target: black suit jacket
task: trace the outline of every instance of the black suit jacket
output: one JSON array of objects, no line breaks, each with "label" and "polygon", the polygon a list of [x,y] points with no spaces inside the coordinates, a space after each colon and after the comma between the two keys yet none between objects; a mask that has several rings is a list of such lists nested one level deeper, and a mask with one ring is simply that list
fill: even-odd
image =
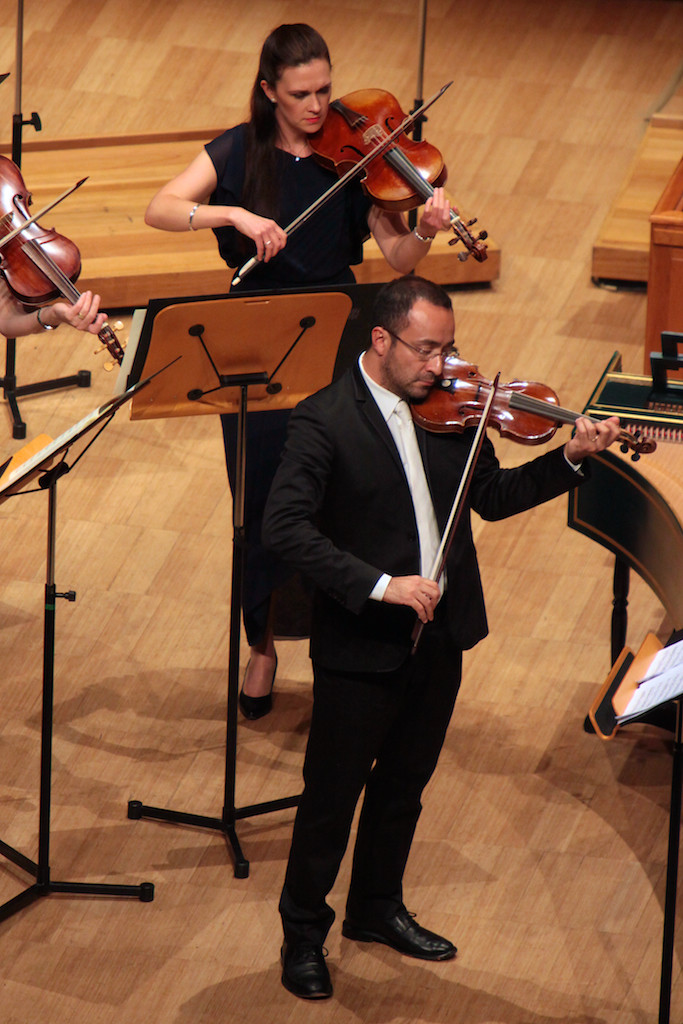
[{"label": "black suit jacket", "polygon": [[[418,534],[410,492],[394,440],[356,365],[333,384],[300,403],[291,417],[287,442],[268,499],[263,526],[263,542],[296,569],[308,576],[316,586],[311,633],[311,656],[318,664],[341,671],[392,671],[402,663],[410,650],[415,614],[411,609],[370,600],[369,595],[382,572],[393,576],[420,573]],[[583,478],[566,463],[561,447],[515,469],[501,469],[490,442],[485,440],[462,516],[448,556],[445,612],[452,641],[463,650],[472,647],[487,634],[485,607],[470,521],[470,507],[485,519],[499,519],[527,509],[573,488]],[[445,526],[473,438],[473,430],[440,435],[416,428],[440,532]]]}]

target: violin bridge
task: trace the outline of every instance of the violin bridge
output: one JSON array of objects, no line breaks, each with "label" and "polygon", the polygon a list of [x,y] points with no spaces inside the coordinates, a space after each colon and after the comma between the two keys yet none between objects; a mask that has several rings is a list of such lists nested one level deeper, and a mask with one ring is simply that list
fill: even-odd
[{"label": "violin bridge", "polygon": [[379,125],[373,123],[363,134],[363,143],[369,146],[381,144],[387,138],[386,134]]}]

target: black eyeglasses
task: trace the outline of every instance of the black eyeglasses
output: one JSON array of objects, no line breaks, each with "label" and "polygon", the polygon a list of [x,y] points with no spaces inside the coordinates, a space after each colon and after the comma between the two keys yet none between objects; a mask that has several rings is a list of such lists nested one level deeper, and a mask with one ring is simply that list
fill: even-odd
[{"label": "black eyeglasses", "polygon": [[426,363],[434,359],[438,359],[441,363],[450,356],[457,353],[454,343],[446,351],[414,345],[406,341],[394,332],[383,326],[384,330],[393,338],[414,352],[414,353],[422,362]]}]

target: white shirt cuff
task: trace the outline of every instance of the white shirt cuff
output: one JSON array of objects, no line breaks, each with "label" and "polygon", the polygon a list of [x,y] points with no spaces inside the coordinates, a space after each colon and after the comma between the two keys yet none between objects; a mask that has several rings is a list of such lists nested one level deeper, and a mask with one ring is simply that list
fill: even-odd
[{"label": "white shirt cuff", "polygon": [[563,450],[563,454],[566,462],[575,472],[582,472],[582,462],[578,463],[578,464],[571,461]]},{"label": "white shirt cuff", "polygon": [[370,600],[381,601],[383,600],[386,590],[392,578],[389,574],[382,574],[373,588],[369,596]]}]

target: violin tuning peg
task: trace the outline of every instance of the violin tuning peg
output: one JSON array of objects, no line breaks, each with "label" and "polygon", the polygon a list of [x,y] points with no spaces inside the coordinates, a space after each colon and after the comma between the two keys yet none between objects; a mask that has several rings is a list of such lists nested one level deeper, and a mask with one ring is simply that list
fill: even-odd
[{"label": "violin tuning peg", "polygon": [[117,320],[112,326],[113,330],[117,332],[123,330],[124,326],[123,322],[121,320]]},{"label": "violin tuning peg", "polygon": [[470,227],[477,223],[477,218],[473,218],[467,222],[467,226]]},{"label": "violin tuning peg", "polygon": [[478,236],[478,240],[485,241],[488,237],[488,233],[486,230],[482,230],[479,234]]},{"label": "violin tuning peg", "polygon": [[458,258],[459,261],[464,262],[468,259],[469,254],[470,253],[466,251],[462,251],[457,254]]}]

